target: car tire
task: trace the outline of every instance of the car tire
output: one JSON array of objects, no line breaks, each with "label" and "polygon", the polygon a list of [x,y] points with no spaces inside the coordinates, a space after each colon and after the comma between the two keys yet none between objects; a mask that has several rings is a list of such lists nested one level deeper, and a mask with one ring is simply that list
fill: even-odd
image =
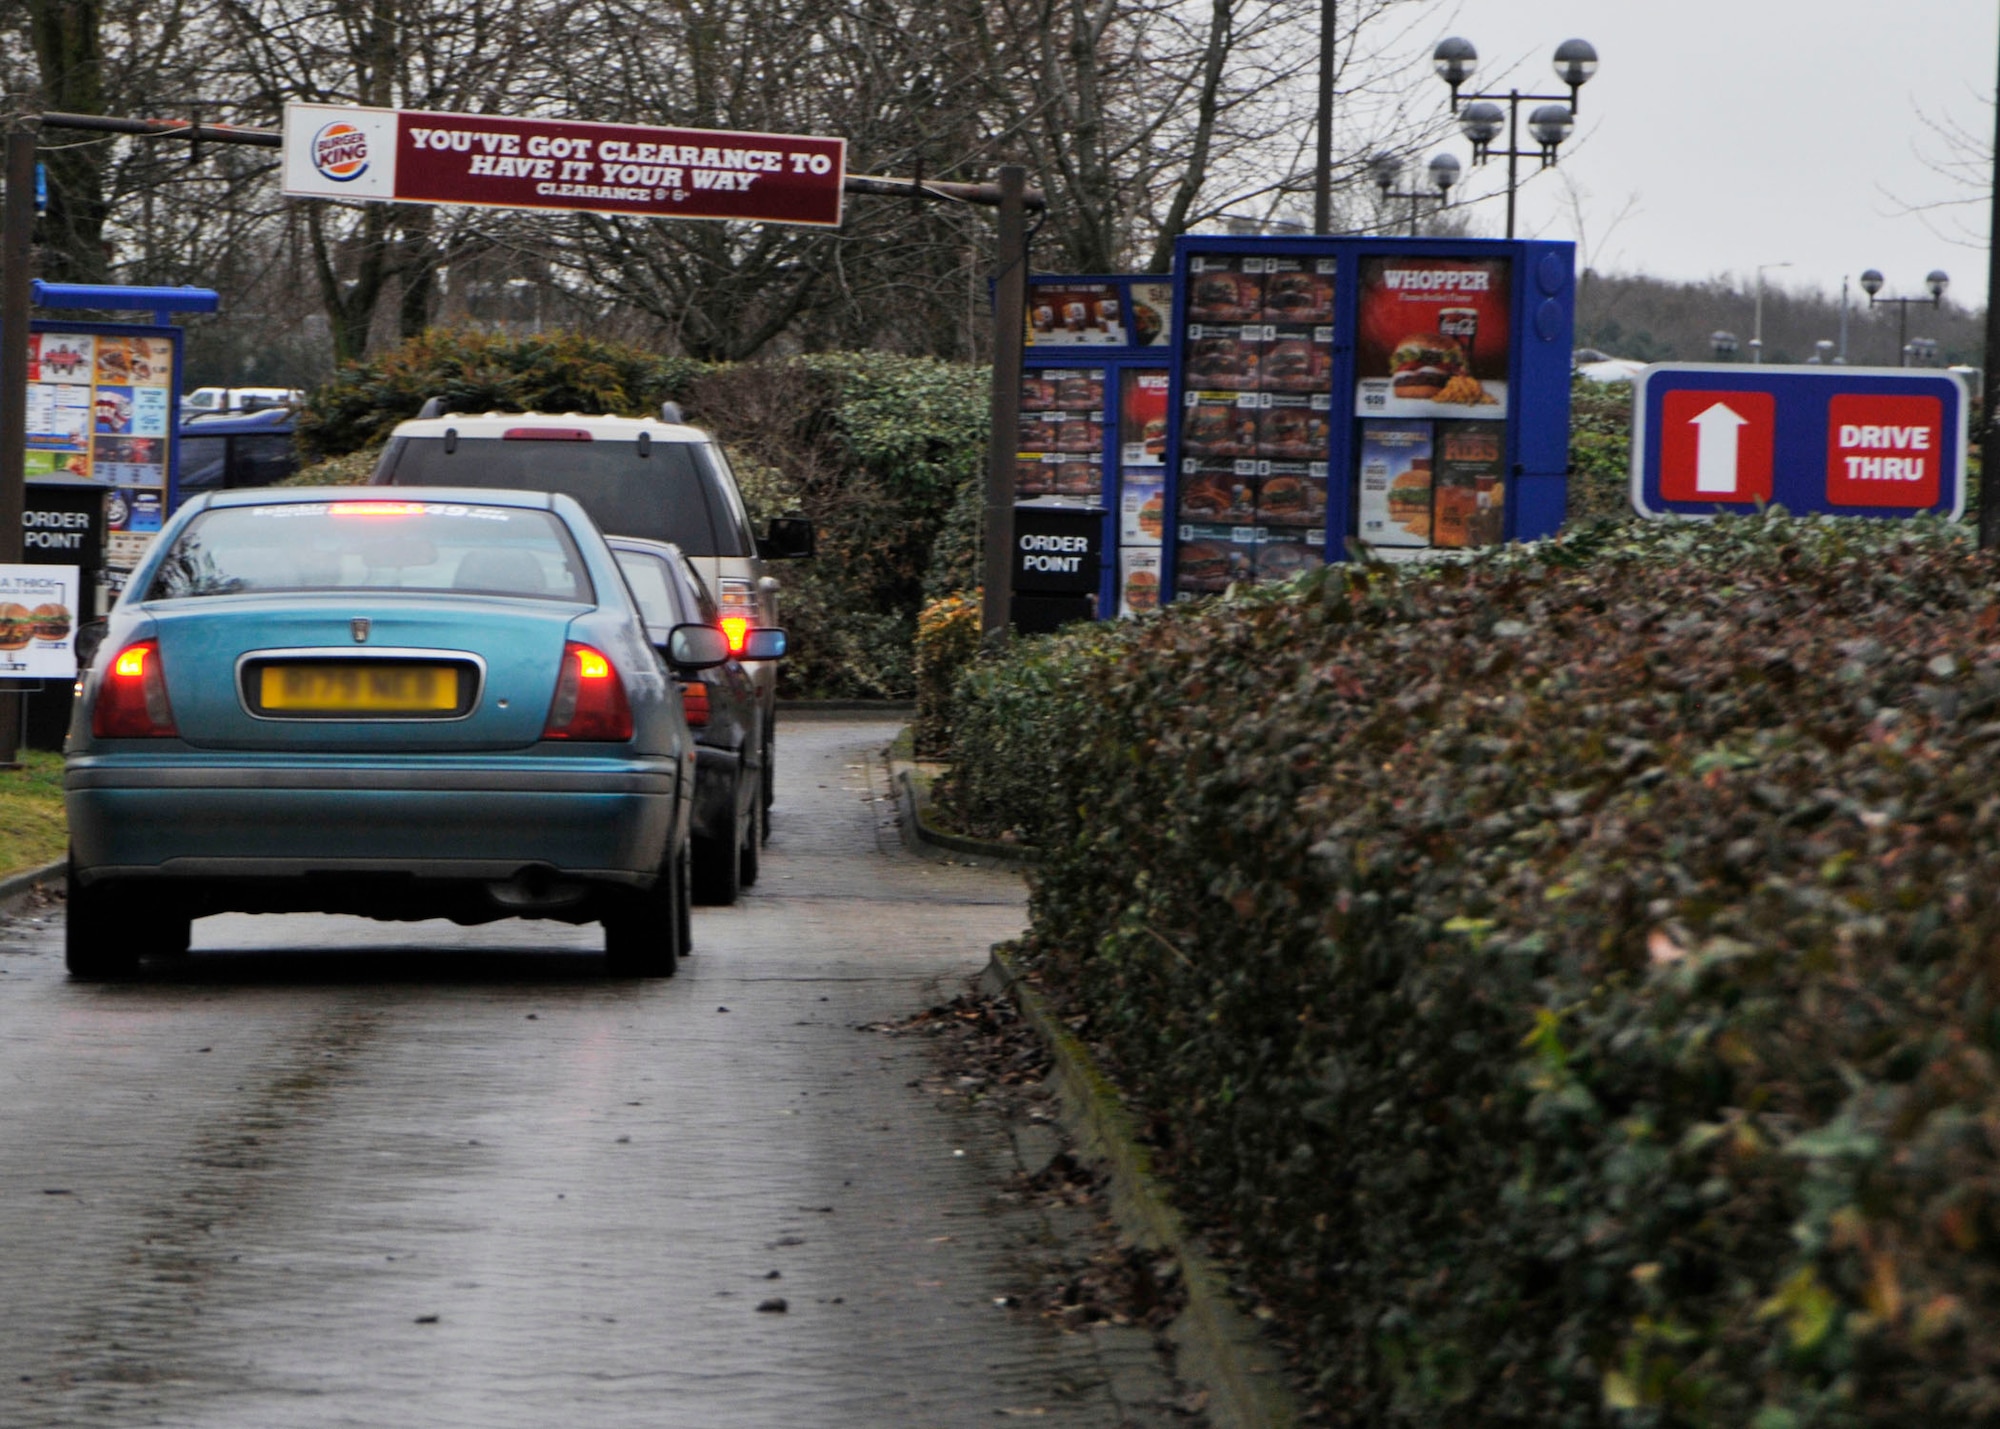
[{"label": "car tire", "polygon": [[761,789],[754,791],[748,805],[749,817],[739,854],[739,884],[744,887],[754,886],[760,873],[761,851],[768,819],[762,800]]},{"label": "car tire", "polygon": [[694,951],[692,937],[692,896],[691,847],[685,840],[676,861],[678,894],[676,899],[678,940],[677,951],[681,959],[690,956]]},{"label": "car tire", "polygon": [[674,976],[685,941],[687,922],[683,860],[676,858],[671,871],[664,871],[650,891],[621,891],[616,904],[603,919],[607,968],[613,977],[665,978]]},{"label": "car tire", "polygon": [[722,818],[711,837],[694,840],[692,852],[692,880],[695,903],[712,906],[727,906],[736,903],[740,890],[741,805],[742,801],[741,776],[740,771],[730,792]]},{"label": "car tire", "polygon": [[69,975],[79,979],[113,978],[132,975],[145,951],[136,922],[118,909],[115,889],[104,884],[92,889],[77,881],[73,855],[66,875],[65,962]]}]

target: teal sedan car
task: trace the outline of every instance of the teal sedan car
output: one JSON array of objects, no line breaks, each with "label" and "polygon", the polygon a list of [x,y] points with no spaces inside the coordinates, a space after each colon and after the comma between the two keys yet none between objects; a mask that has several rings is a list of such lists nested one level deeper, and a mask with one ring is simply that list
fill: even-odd
[{"label": "teal sedan car", "polygon": [[66,748],[65,790],[71,840],[66,949],[70,973],[85,978],[130,972],[141,958],[185,954],[193,918],[220,912],[334,912],[404,920],[445,917],[467,925],[513,917],[601,923],[613,972],[670,976],[689,940],[688,840],[696,758],[675,679],[728,658],[725,635],[709,626],[686,624],[657,652],[612,552],[577,502],[560,494],[409,488],[386,500],[305,488],[228,491],[197,497],[174,516],[131,577],[81,685]]}]

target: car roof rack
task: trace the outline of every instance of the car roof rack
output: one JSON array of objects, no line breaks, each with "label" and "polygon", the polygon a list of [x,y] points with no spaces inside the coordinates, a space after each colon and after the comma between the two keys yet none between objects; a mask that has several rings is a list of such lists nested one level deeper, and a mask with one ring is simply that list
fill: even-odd
[{"label": "car roof rack", "polygon": [[426,400],[417,415],[419,419],[433,419],[448,415],[452,408],[447,398],[441,395],[434,395]]},{"label": "car roof rack", "polygon": [[659,408],[660,418],[664,423],[673,424],[682,424],[685,420],[680,404],[674,401],[668,400],[661,403]]}]

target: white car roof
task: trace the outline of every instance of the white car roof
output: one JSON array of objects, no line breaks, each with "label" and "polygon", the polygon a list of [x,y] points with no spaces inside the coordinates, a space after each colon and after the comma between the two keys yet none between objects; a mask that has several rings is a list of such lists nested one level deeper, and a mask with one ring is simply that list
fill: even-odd
[{"label": "white car roof", "polygon": [[461,438],[501,438],[508,430],[525,426],[563,426],[589,431],[593,440],[634,440],[642,432],[651,433],[655,440],[689,443],[705,443],[711,441],[710,433],[688,425],[667,423],[654,418],[635,418],[567,413],[486,413],[454,413],[436,418],[404,420],[393,429],[392,437],[442,437],[447,430],[455,430]]}]

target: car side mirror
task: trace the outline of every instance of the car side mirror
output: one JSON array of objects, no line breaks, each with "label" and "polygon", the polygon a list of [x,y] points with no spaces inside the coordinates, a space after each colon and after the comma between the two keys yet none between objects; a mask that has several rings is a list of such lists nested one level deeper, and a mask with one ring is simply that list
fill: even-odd
[{"label": "car side mirror", "polygon": [[682,670],[697,670],[721,665],[730,658],[729,637],[720,629],[710,625],[689,623],[675,626],[671,631],[663,653],[670,664]]},{"label": "car side mirror", "polygon": [[797,517],[774,517],[768,523],[767,534],[757,539],[758,556],[768,560],[799,559],[812,557],[817,549],[814,523],[809,519]]},{"label": "car side mirror", "polygon": [[744,638],[744,648],[738,658],[743,661],[769,661],[783,658],[789,649],[786,631],[778,628],[755,628],[747,632]]}]

